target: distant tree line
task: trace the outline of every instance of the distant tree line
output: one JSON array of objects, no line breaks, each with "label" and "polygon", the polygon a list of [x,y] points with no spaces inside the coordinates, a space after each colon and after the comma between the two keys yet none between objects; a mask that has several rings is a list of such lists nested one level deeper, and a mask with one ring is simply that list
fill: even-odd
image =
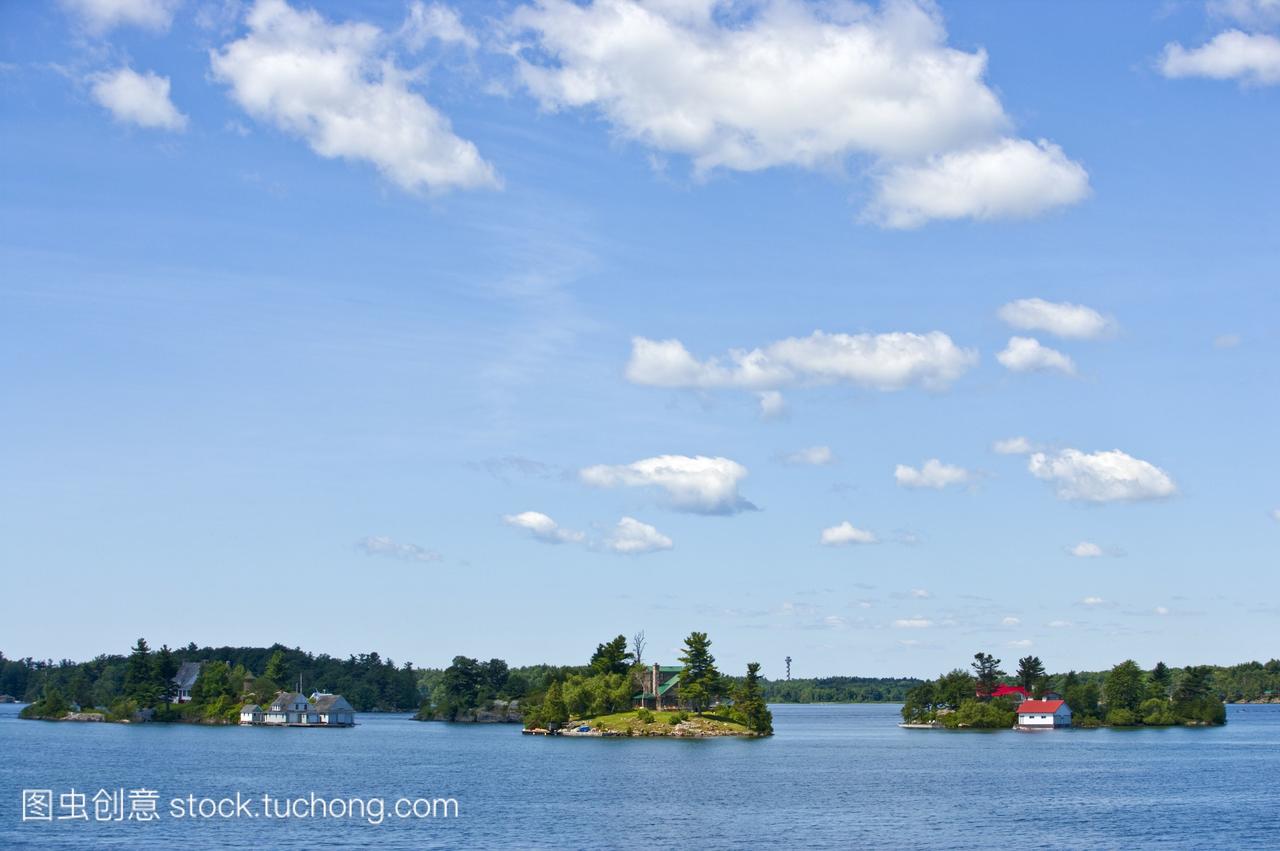
[{"label": "distant tree line", "polygon": [[856,703],[903,702],[909,690],[919,685],[923,681],[917,678],[880,678],[841,676],[784,680],[762,680],[763,693],[768,703]]},{"label": "distant tree line", "polygon": [[[342,693],[357,711],[408,711],[419,705],[418,673],[409,662],[400,666],[376,653],[354,655],[341,659],[322,654],[315,655],[277,644],[270,647],[200,647],[192,643],[183,648],[154,650],[140,638],[127,655],[101,655],[88,662],[9,660],[0,653],[0,692],[34,704],[23,711],[34,717],[59,717],[71,708],[100,711],[112,718],[127,718],[149,709],[157,720],[234,720],[244,702],[267,702],[280,690],[296,690],[300,679],[304,692],[322,691]],[[173,678],[183,662],[202,662],[201,672],[193,686],[190,703],[174,706],[175,688]]]},{"label": "distant tree line", "polygon": [[1224,700],[1245,695],[1237,690],[1243,681],[1236,672],[1248,671],[1255,686],[1254,699],[1269,697],[1268,676],[1280,678],[1280,662],[1254,663],[1224,669],[1205,665],[1172,668],[1161,661],[1148,672],[1129,659],[1104,672],[1077,672],[1049,675],[1038,656],[1020,658],[1014,676],[1008,675],[1001,667],[1001,661],[990,654],[978,652],[968,670],[958,668],[919,684],[907,693],[901,713],[905,721],[915,723],[938,723],[948,727],[1005,728],[1016,722],[1016,701],[994,695],[1000,685],[1020,686],[1035,697],[1055,693],[1069,705],[1075,726],[1165,726],[1187,724],[1221,724],[1225,722]]}]

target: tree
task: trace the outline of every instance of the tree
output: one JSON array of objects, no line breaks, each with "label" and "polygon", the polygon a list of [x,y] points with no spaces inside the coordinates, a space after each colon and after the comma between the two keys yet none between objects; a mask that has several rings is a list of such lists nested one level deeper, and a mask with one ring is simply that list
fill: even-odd
[{"label": "tree", "polygon": [[1000,669],[1001,660],[994,658],[991,654],[979,652],[974,655],[974,661],[971,666],[975,673],[977,695],[982,698],[988,698],[998,685],[999,679],[1005,675],[1004,671]]},{"label": "tree", "polygon": [[958,709],[964,701],[972,699],[975,693],[975,679],[965,671],[957,668],[939,677],[936,688],[935,697],[935,704],[942,707],[953,709]]},{"label": "tree", "polygon": [[1125,710],[1135,717],[1144,695],[1143,670],[1132,660],[1127,660],[1113,667],[1106,677],[1103,687],[1103,693],[1109,717],[1114,710]]},{"label": "tree", "polygon": [[146,707],[152,706],[159,700],[160,692],[151,660],[151,651],[144,637],[139,638],[127,660],[124,686],[125,696],[137,702],[139,706]]},{"label": "tree", "polygon": [[449,667],[444,671],[441,686],[441,695],[436,702],[439,713],[447,720],[454,720],[460,712],[470,711],[476,707],[478,702],[478,691],[485,678],[481,664],[475,659],[463,656],[456,656]]},{"label": "tree", "polygon": [[1017,678],[1020,685],[1030,693],[1045,676],[1045,669],[1042,662],[1037,656],[1029,655],[1018,660]]},{"label": "tree", "polygon": [[490,698],[496,698],[506,687],[510,673],[508,664],[503,659],[493,658],[483,665],[484,685],[488,688]]},{"label": "tree", "polygon": [[173,679],[177,672],[178,666],[171,650],[166,644],[155,654],[153,662],[154,671],[153,675],[158,684],[160,691],[160,699],[166,705],[172,703],[177,693],[177,685]]},{"label": "tree", "polygon": [[736,692],[734,700],[734,713],[739,720],[753,732],[767,735],[772,733],[772,716],[764,700],[759,676],[760,664],[752,661],[747,667],[746,677]]},{"label": "tree", "polygon": [[596,673],[605,674],[625,674],[630,668],[630,661],[634,658],[633,654],[627,651],[628,641],[624,635],[619,635],[610,641],[598,645],[590,660],[590,665]]},{"label": "tree", "polygon": [[647,641],[644,630],[640,630],[632,636],[632,655],[634,663],[637,665],[643,664],[643,654],[647,645]]},{"label": "tree", "polygon": [[716,700],[723,692],[721,676],[715,666],[715,661],[709,650],[711,643],[706,633],[694,631],[686,638],[684,652],[679,658],[683,665],[678,686],[680,699],[700,714]]},{"label": "tree", "polygon": [[278,686],[284,685],[288,678],[288,673],[285,655],[282,649],[277,648],[272,654],[267,663],[264,672],[264,676],[273,682]]}]

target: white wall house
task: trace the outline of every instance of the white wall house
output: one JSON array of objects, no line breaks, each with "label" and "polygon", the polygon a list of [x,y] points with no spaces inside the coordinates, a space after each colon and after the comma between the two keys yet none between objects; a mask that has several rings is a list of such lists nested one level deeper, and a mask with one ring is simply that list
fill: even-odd
[{"label": "white wall house", "polygon": [[314,706],[320,724],[332,726],[349,726],[354,725],[354,710],[350,703],[341,695],[317,692],[312,694],[310,699]]},{"label": "white wall house", "polygon": [[199,675],[202,663],[198,662],[183,662],[172,679],[173,687],[173,703],[185,703],[191,701],[191,691]]},{"label": "white wall house", "polygon": [[318,716],[312,703],[299,693],[281,691],[273,700],[263,715],[262,722],[266,724],[318,724]]},{"label": "white wall house", "polygon": [[245,706],[240,710],[239,723],[248,725],[253,724],[259,724],[263,723],[264,715],[262,709],[256,704],[250,704]]},{"label": "white wall house", "polygon": [[1071,711],[1064,700],[1027,700],[1020,704],[1017,711],[1017,726],[1021,729],[1048,729],[1071,726],[1072,720]]}]

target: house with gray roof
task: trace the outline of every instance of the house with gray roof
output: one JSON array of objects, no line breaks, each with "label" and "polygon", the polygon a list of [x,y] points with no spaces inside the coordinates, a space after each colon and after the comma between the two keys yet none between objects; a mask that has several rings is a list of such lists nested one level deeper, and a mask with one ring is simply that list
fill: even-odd
[{"label": "house with gray roof", "polygon": [[203,663],[197,662],[183,662],[172,679],[175,689],[173,703],[183,703],[190,702],[192,689],[199,675]]},{"label": "house with gray roof", "polygon": [[330,726],[354,726],[354,710],[350,703],[342,696],[337,694],[316,692],[312,694],[310,699],[315,708],[320,724]]},{"label": "house with gray roof", "polygon": [[297,692],[281,691],[276,696],[263,714],[263,723],[271,725],[304,725],[318,723],[318,716],[315,711],[314,705],[305,697]]}]

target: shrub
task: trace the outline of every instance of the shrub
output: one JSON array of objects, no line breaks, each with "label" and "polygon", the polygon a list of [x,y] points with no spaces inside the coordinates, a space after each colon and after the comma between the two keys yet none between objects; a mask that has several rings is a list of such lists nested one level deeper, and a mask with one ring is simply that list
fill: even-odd
[{"label": "shrub", "polygon": [[686,718],[682,717],[686,713],[672,713],[668,718],[668,723],[673,726],[678,724]]},{"label": "shrub", "polygon": [[652,712],[646,708],[640,708],[636,713],[637,718],[644,724],[649,724],[653,722],[654,716]]},{"label": "shrub", "polygon": [[1138,720],[1134,712],[1126,708],[1121,707],[1108,711],[1106,718],[1106,724],[1113,726],[1133,726],[1137,724]]}]

